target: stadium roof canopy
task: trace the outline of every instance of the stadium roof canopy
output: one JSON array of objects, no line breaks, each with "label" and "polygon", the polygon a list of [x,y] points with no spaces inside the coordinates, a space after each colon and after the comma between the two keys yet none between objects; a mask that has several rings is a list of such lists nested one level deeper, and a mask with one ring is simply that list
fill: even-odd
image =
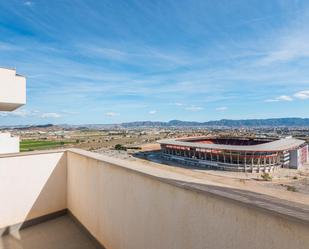
[{"label": "stadium roof canopy", "polygon": [[[158,143],[161,144],[181,146],[196,148],[209,149],[218,150],[241,151],[246,151],[250,152],[257,151],[278,151],[291,150],[303,145],[305,141],[298,139],[292,138],[288,138],[280,139],[273,141],[255,145],[235,145],[213,144],[208,144],[196,142],[190,142],[185,140],[193,141],[191,138],[185,139],[171,139],[159,140]],[[206,137],[198,137],[202,139],[205,138],[206,140],[212,138]]]}]

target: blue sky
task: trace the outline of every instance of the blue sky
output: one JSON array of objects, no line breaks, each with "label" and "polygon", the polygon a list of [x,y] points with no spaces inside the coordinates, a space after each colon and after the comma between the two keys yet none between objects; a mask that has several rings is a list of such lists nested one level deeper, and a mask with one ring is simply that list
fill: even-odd
[{"label": "blue sky", "polygon": [[0,0],[0,66],[17,68],[18,73],[27,76],[27,105],[13,113],[0,113],[0,125],[18,124],[67,123],[73,124],[98,123],[114,123],[141,120],[156,120],[167,121],[173,119],[203,121],[226,118],[236,119],[280,117],[309,117],[309,1],[288,1],[247,1],[167,0],[157,1],[135,0],[114,1],[80,0],[57,0],[53,1],[39,0]]}]

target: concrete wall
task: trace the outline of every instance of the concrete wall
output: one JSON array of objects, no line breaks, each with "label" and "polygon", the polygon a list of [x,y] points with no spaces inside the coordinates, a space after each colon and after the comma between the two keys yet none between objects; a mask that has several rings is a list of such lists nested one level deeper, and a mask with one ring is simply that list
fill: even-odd
[{"label": "concrete wall", "polygon": [[38,153],[21,154],[6,156],[0,156],[0,228],[6,227],[48,214],[61,210],[66,208],[66,169],[66,156],[64,152],[47,153]]},{"label": "concrete wall", "polygon": [[24,104],[26,103],[26,78],[22,76],[18,75],[16,75],[16,70],[12,69],[0,68],[0,111],[12,111]]},{"label": "concrete wall", "polygon": [[291,150],[290,153],[290,159],[289,168],[298,169],[299,167],[299,150],[297,149],[293,150]]},{"label": "concrete wall", "polygon": [[[264,248],[279,249],[308,249],[309,241],[309,222],[305,217],[298,219],[275,214],[271,211],[267,211],[243,203],[231,198],[225,198],[217,194],[202,190],[187,188],[185,184],[170,178],[171,174],[163,170],[153,169],[138,163],[112,159],[94,153],[77,150],[70,150],[66,152],[45,152],[0,156],[0,228],[8,226],[68,208],[77,219],[88,229],[90,233],[108,249],[220,249],[260,249]],[[221,187],[223,191],[229,193],[228,189]],[[159,178],[167,176],[168,180]]]},{"label": "concrete wall", "polygon": [[18,153],[19,151],[19,137],[12,137],[10,133],[0,133],[0,154],[13,153]]},{"label": "concrete wall", "polygon": [[86,152],[82,155],[74,152],[68,152],[67,158],[68,168],[67,202],[68,208],[87,229],[108,249],[217,249],[221,248],[228,249],[260,249],[264,248],[279,249],[309,249],[309,227],[301,222],[289,219],[269,213],[260,209],[247,206],[235,201],[205,192],[193,191],[158,180],[149,170],[149,175],[139,172],[138,166],[134,168],[129,166],[117,166],[110,160],[101,160],[92,153]]},{"label": "concrete wall", "polygon": [[304,166],[304,164],[308,162],[308,145],[306,145],[302,147],[294,150],[290,151],[290,163],[289,167],[291,168],[298,169]]}]

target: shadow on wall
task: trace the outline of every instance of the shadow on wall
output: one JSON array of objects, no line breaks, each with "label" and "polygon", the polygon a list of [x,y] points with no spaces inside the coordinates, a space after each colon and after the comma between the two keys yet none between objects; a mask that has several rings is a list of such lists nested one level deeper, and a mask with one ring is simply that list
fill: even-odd
[{"label": "shadow on wall", "polygon": [[66,178],[67,174],[66,161],[66,153],[61,152],[57,153],[53,153],[34,155],[29,155],[12,157],[0,158],[0,224],[0,249],[5,248],[11,248],[6,246],[2,237],[5,235],[12,237],[8,240],[15,246],[13,248],[30,248],[23,245],[24,237],[18,232],[23,228],[32,224],[36,218],[42,221],[46,215],[62,212],[66,209]]}]

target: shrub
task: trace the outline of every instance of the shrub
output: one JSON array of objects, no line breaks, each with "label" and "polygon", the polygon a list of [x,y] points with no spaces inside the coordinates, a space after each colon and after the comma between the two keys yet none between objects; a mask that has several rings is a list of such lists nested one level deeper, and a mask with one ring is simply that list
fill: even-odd
[{"label": "shrub", "polygon": [[272,180],[272,176],[268,173],[264,172],[261,176],[264,181],[271,181]]},{"label": "shrub", "polygon": [[297,192],[297,190],[295,186],[292,186],[288,185],[286,186],[288,191],[295,192]]},{"label": "shrub", "polygon": [[124,146],[120,144],[116,144],[114,148],[116,149],[114,150],[126,150],[126,146],[125,148]]}]

